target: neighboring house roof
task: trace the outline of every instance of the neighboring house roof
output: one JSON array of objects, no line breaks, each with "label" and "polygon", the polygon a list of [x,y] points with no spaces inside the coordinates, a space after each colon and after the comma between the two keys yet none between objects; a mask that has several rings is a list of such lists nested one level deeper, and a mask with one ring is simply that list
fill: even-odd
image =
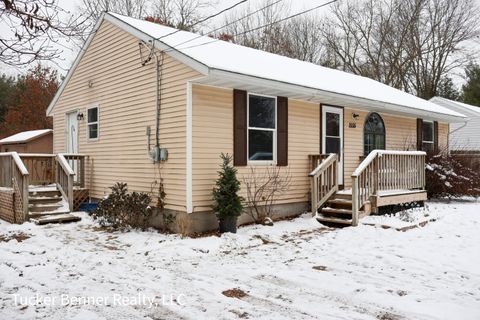
[{"label": "neighboring house roof", "polygon": [[[421,117],[455,122],[462,121],[463,114],[435,105],[430,102],[368,78],[294,59],[238,45],[185,31],[181,31],[157,24],[112,13],[105,13],[97,24],[96,28],[100,27],[101,21],[106,20],[144,41],[152,41],[156,47],[203,74],[206,78],[195,81],[200,83],[244,89],[261,90],[262,87],[277,90],[278,95],[284,94],[289,97],[328,104],[338,102],[353,107],[371,108],[372,111],[390,111],[394,113],[414,115]],[[47,111],[49,114],[79,61],[85,51],[84,47]],[[88,47],[91,38],[85,43]]]},{"label": "neighboring house roof", "polygon": [[0,139],[0,144],[8,144],[25,143],[36,139],[53,132],[53,130],[51,129],[42,129],[40,130],[24,131],[5,138],[1,140]]},{"label": "neighboring house roof", "polygon": [[439,105],[450,109],[454,111],[463,113],[467,116],[464,124],[452,124],[450,127],[449,144],[450,150],[461,151],[476,151],[480,150],[480,107],[478,107],[455,101],[450,100],[440,97],[435,97],[429,100]]},{"label": "neighboring house roof", "polygon": [[463,114],[469,117],[480,117],[480,107],[475,106],[451,100],[441,97],[434,97],[429,100],[429,101],[452,110]]}]

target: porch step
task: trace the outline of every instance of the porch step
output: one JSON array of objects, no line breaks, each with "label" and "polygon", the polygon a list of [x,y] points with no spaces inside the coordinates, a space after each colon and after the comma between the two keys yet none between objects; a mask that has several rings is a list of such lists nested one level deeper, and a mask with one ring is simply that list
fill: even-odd
[{"label": "porch step", "polygon": [[30,219],[35,223],[35,224],[40,225],[51,223],[59,223],[74,222],[79,221],[82,219],[81,218],[70,213],[64,213],[62,214],[48,215]]},{"label": "porch step", "polygon": [[327,201],[327,205],[332,208],[352,208],[352,200],[351,198],[349,199],[335,198]]},{"label": "porch step", "polygon": [[30,220],[37,224],[68,222],[79,221],[80,218],[71,214],[68,208],[68,205],[63,198],[61,193],[56,186],[49,186],[47,187],[32,187],[29,191],[29,216]]},{"label": "porch step", "polygon": [[337,193],[334,195],[334,199],[349,200],[351,201],[352,199],[352,194],[346,193]]},{"label": "porch step", "polygon": [[339,215],[346,216],[344,215],[350,216],[352,215],[352,211],[351,209],[347,209],[335,208],[326,207],[321,209],[321,213],[325,215]]},{"label": "porch step", "polygon": [[329,216],[325,216],[322,214],[317,214],[316,218],[318,222],[322,223],[322,224],[326,223],[327,224],[349,225],[353,224],[351,219],[347,219],[337,218]]}]

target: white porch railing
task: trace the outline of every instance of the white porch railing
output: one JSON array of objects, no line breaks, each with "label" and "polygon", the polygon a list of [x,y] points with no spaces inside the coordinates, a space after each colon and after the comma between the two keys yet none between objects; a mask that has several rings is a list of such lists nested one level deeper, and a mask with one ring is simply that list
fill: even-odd
[{"label": "white porch railing", "polygon": [[29,173],[27,169],[19,156],[17,152],[5,152],[0,154],[0,187],[5,187],[15,189],[15,185],[17,185],[22,197],[22,207],[24,216],[23,219],[24,221],[28,220],[28,193],[29,177]]},{"label": "white porch railing", "polygon": [[337,154],[331,154],[319,163],[319,164],[309,175],[311,182],[311,203],[312,213],[315,214],[320,207],[334,194],[338,191],[338,180],[337,176],[338,164],[338,159]]},{"label": "white porch railing", "polygon": [[359,211],[372,196],[377,195],[379,191],[392,190],[412,190],[416,189],[421,190],[425,190],[425,159],[426,153],[422,151],[396,151],[374,150],[368,155],[352,174],[352,225],[358,225],[358,221]]}]

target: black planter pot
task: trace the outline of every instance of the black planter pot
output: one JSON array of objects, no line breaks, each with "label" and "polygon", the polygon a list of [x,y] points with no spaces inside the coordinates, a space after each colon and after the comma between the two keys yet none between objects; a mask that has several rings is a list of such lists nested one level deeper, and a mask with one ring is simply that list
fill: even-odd
[{"label": "black planter pot", "polygon": [[236,233],[237,229],[237,217],[225,217],[219,219],[219,229],[220,233],[225,233],[227,232]]}]

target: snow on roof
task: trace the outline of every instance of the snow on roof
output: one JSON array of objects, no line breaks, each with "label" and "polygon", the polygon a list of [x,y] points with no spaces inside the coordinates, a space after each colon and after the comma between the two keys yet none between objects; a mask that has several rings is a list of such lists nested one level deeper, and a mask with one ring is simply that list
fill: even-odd
[{"label": "snow on roof", "polygon": [[464,115],[376,81],[368,78],[294,59],[238,45],[185,31],[181,31],[154,23],[112,13],[107,14],[156,39],[173,48],[177,51],[210,68],[293,84],[304,87],[382,102],[388,104],[398,105],[423,111],[438,113],[455,117],[464,117]]},{"label": "snow on roof", "polygon": [[433,98],[429,100],[434,103],[438,103],[445,107],[449,108],[455,108],[455,110],[453,111],[462,110],[459,112],[463,112],[467,111],[471,112],[480,116],[480,107],[475,106],[456,101],[451,100],[441,97],[433,97]]},{"label": "snow on roof", "polygon": [[37,138],[46,134],[54,131],[51,129],[42,129],[40,130],[24,131],[5,138],[1,140],[0,139],[0,144],[15,143],[22,143],[27,142],[33,139]]}]

